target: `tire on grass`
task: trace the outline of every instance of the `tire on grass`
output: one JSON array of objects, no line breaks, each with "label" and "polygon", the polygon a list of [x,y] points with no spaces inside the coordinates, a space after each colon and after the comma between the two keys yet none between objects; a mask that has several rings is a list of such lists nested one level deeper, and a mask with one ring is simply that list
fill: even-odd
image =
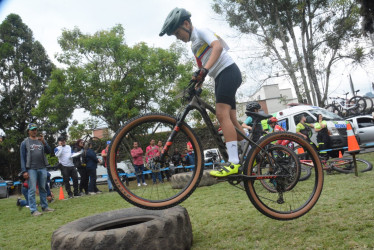
[{"label": "tire on grass", "polygon": [[[181,173],[172,175],[170,180],[172,188],[175,189],[180,189],[186,187],[187,184],[191,179],[192,172],[184,172],[186,173]],[[218,183],[217,179],[210,176],[210,174],[209,174],[211,170],[204,170],[203,173],[202,177],[199,183],[198,187],[206,186],[210,186]]]},{"label": "tire on grass", "polygon": [[83,218],[69,223],[54,231],[51,242],[51,249],[149,249],[190,249],[192,245],[192,229],[188,213],[186,209],[180,206],[177,206],[172,208],[163,210],[147,210],[135,207],[107,212]]}]

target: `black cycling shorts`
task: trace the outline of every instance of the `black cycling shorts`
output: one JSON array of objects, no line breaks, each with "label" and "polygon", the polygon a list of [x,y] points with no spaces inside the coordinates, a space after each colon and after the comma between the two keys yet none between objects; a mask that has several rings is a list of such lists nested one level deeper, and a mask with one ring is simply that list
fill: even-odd
[{"label": "black cycling shorts", "polygon": [[241,73],[237,65],[233,63],[220,72],[218,76],[215,79],[215,93],[216,103],[222,103],[230,105],[232,109],[236,109],[236,101],[235,97],[237,89],[238,89],[242,82],[242,78]]}]

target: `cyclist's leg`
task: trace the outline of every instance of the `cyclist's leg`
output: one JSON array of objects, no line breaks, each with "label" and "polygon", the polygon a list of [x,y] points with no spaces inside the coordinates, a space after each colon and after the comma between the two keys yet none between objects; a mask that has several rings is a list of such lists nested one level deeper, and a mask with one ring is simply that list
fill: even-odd
[{"label": "cyclist's leg", "polygon": [[235,94],[241,83],[242,79],[240,71],[236,64],[232,64],[224,69],[215,79],[216,112],[217,119],[219,120],[224,136],[229,157],[229,164],[223,167],[223,171],[210,171],[211,176],[221,177],[237,173],[240,166],[238,154],[238,140],[235,126],[240,127],[240,125],[237,121],[236,116],[236,105]]}]

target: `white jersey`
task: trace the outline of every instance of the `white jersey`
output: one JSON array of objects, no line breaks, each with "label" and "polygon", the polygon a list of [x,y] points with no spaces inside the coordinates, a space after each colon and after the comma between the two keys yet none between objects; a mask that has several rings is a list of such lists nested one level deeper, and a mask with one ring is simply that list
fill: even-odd
[{"label": "white jersey", "polygon": [[54,151],[56,156],[59,160],[59,164],[60,163],[64,166],[69,167],[73,167],[74,165],[72,157],[71,159],[72,153],[73,153],[71,147],[68,145],[63,146],[65,147],[60,146],[56,147]]},{"label": "white jersey", "polygon": [[225,42],[217,35],[209,29],[198,29],[194,27],[191,34],[191,43],[192,41],[191,47],[192,51],[195,56],[199,68],[204,66],[207,62],[212,52],[211,43],[214,41],[219,40],[223,48],[222,52],[220,56],[213,66],[209,70],[209,74],[212,78],[216,78],[221,71],[227,67],[234,63],[233,59],[229,56],[227,52],[229,48]]}]

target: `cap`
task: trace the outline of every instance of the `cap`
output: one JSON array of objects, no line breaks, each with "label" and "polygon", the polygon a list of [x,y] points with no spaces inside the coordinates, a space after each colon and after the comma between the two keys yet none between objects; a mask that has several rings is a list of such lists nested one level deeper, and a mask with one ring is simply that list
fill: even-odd
[{"label": "cap", "polygon": [[37,129],[37,125],[34,123],[30,123],[27,128],[27,130],[32,130]]},{"label": "cap", "polygon": [[107,141],[106,143],[108,146],[111,142],[112,141]]}]

